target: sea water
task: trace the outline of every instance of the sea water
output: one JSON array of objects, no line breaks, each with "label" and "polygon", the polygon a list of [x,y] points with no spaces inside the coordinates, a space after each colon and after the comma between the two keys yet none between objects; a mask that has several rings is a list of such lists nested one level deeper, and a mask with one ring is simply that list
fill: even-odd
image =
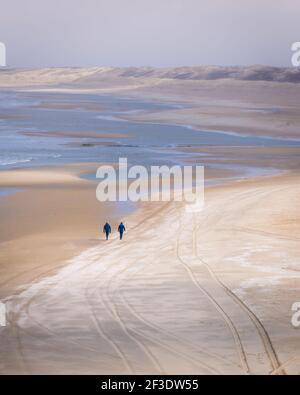
[{"label": "sea water", "polygon": [[[195,130],[188,125],[184,126],[154,123],[127,121],[123,118],[130,114],[178,108],[179,103],[161,103],[153,101],[106,95],[65,93],[1,91],[0,96],[0,170],[15,168],[22,168],[79,162],[114,163],[118,162],[119,157],[127,157],[129,165],[160,165],[187,164],[195,154],[180,152],[180,147],[185,146],[197,147],[210,146],[281,146],[300,145],[300,141],[277,138],[248,136],[244,137],[234,133],[212,132]],[[89,132],[105,134],[106,138],[73,138],[63,137],[64,132],[79,132],[83,134]],[[47,132],[61,133],[61,137],[50,137],[41,135]],[[39,136],[34,135],[28,136],[28,132],[39,132]],[[89,104],[94,106],[89,110]]]}]

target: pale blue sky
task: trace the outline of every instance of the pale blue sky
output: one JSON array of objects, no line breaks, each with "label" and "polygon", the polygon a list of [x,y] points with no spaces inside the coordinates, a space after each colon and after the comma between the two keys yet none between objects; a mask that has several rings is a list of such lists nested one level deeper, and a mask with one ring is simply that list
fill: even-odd
[{"label": "pale blue sky", "polygon": [[300,13],[300,0],[0,0],[0,40],[6,44],[8,64],[15,67],[58,66],[139,66],[146,65],[163,67],[189,65],[234,65],[265,64],[291,66],[291,53],[290,49],[292,42],[300,41],[299,17]]}]

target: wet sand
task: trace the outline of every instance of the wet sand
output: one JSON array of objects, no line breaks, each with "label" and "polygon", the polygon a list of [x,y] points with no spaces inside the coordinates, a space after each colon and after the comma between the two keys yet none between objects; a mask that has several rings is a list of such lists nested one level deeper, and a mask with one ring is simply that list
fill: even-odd
[{"label": "wet sand", "polygon": [[[106,220],[110,221],[113,227],[117,228],[118,221],[122,220],[124,207],[109,202],[101,203],[96,200],[96,184],[78,176],[86,174],[95,174],[100,164],[87,163],[87,164],[78,163],[57,167],[47,167],[35,169],[20,169],[0,171],[0,187],[7,191],[7,195],[0,197],[0,213],[1,217],[0,240],[0,274],[1,279],[0,288],[0,298],[19,291],[19,287],[25,286],[45,272],[45,268],[54,270],[65,265],[67,260],[88,248],[103,242],[102,226]],[[210,179],[225,177],[232,177],[235,173],[228,171],[220,171],[211,169],[206,172],[206,177]],[[135,206],[142,208],[147,214],[155,210],[159,203],[152,204],[140,204]],[[132,213],[129,218],[136,218]]]},{"label": "wet sand", "polygon": [[105,106],[97,104],[98,103],[85,102],[83,101],[79,103],[56,102],[58,103],[48,102],[41,102],[40,104],[34,105],[31,107],[34,108],[49,109],[54,110],[52,109],[63,110],[82,110],[93,111],[102,112],[106,110]]},{"label": "wet sand", "polygon": [[238,147],[218,146],[203,146],[201,147],[180,147],[179,150],[183,152],[194,154],[191,159],[192,162],[197,161],[208,166],[217,167],[217,171],[225,171],[227,166],[229,168],[236,163],[235,171],[241,170],[240,177],[243,177],[242,172],[242,167],[247,168],[255,174],[255,169],[260,169],[256,171],[266,171],[270,170],[275,173],[283,171],[299,171],[300,167],[300,147],[264,147],[257,146],[253,147],[249,146]]},{"label": "wet sand", "polygon": [[271,137],[300,138],[300,117],[299,112],[300,84],[282,83],[267,81],[241,81],[232,79],[228,80],[188,80],[168,79],[148,81],[145,78],[145,84],[133,89],[127,89],[128,96],[163,101],[179,105],[173,109],[160,111],[149,111],[145,113],[127,115],[123,117],[129,120],[187,125],[203,131],[216,131],[231,132],[247,136],[267,136]]},{"label": "wet sand", "polygon": [[[0,298],[18,291],[19,286],[24,286],[49,271],[50,272],[65,265],[65,261],[88,247],[102,243],[103,239],[102,228],[104,221],[109,220],[115,228],[122,212],[111,203],[101,203],[96,200],[96,184],[80,178],[78,174],[94,172],[99,165],[93,164],[73,164],[62,167],[0,171],[0,187],[5,189],[9,192],[11,187],[13,193],[0,197],[0,213],[1,217],[0,240],[0,275],[1,279],[0,292]],[[20,192],[14,194],[15,188]]]},{"label": "wet sand", "polygon": [[129,136],[125,134],[121,134],[115,133],[114,134],[108,133],[99,133],[91,131],[56,131],[48,132],[46,131],[42,132],[36,131],[29,131],[27,132],[21,132],[19,133],[26,136],[41,137],[48,137],[61,138],[84,139],[111,139],[128,138]]},{"label": "wet sand", "polygon": [[[185,125],[191,125],[197,129],[201,130],[234,132],[246,135],[254,135],[279,137],[300,138],[300,117],[299,113],[300,87],[299,83],[270,80],[264,80],[264,67],[261,66],[262,75],[257,76],[263,80],[244,80],[231,78],[221,79],[200,79],[193,77],[182,78],[181,73],[197,73],[197,67],[185,70],[171,69],[163,75],[161,69],[153,70],[150,74],[141,72],[137,69],[101,68],[71,69],[9,70],[0,74],[0,86],[5,89],[17,89],[50,92],[90,93],[111,94],[176,104],[173,109],[160,111],[148,111],[142,114],[127,114],[124,118],[138,121],[161,122]],[[92,104],[87,107],[83,99],[82,107],[89,110],[100,111],[104,109],[96,107]],[[243,74],[243,67],[239,70]]]}]

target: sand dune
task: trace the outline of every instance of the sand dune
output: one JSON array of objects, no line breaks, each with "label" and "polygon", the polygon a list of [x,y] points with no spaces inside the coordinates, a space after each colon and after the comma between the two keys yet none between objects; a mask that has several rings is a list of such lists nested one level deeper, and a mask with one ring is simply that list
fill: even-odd
[{"label": "sand dune", "polygon": [[229,79],[251,81],[262,81],[285,82],[297,83],[300,82],[300,71],[295,68],[284,68],[260,65],[241,67],[201,66],[187,67],[165,68],[141,67],[129,67],[125,68],[107,67],[81,68],[57,68],[13,70],[15,69],[0,70],[0,86],[6,86],[17,85],[56,84],[74,82],[85,84],[90,80],[97,83],[97,79],[130,78],[169,79],[192,80],[208,80]]}]

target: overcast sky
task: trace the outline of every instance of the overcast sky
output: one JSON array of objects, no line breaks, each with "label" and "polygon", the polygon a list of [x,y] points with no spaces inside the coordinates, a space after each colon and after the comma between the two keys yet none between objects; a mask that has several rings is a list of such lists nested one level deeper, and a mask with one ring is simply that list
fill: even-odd
[{"label": "overcast sky", "polygon": [[291,66],[291,44],[296,41],[300,41],[300,0],[0,0],[0,40],[7,45],[7,64],[16,67],[65,66],[141,66],[145,65],[162,67],[190,65],[234,65],[267,64],[279,66]]}]

